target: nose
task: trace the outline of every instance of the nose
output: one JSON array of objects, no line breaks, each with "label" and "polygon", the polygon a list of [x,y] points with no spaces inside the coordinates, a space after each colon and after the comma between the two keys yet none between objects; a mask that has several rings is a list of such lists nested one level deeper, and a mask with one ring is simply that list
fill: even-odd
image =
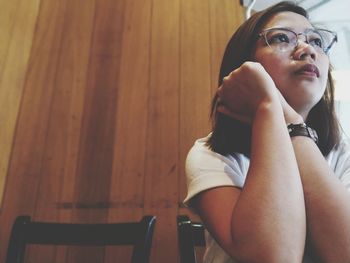
[{"label": "nose", "polygon": [[312,60],[316,60],[317,54],[317,53],[314,47],[309,44],[306,39],[304,39],[298,38],[297,46],[293,53],[292,57],[297,60],[304,60],[308,58],[308,57],[312,59]]}]

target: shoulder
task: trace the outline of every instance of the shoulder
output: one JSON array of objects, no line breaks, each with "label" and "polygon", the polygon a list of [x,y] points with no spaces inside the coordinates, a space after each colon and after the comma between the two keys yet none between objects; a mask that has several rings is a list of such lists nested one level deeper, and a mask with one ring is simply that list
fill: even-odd
[{"label": "shoulder", "polygon": [[350,157],[350,141],[348,137],[345,137],[345,135],[343,135],[340,141],[332,150],[326,157],[326,158],[329,162],[330,163],[336,162],[340,159],[342,159]]},{"label": "shoulder", "polygon": [[206,144],[208,137],[205,137],[197,140],[189,151],[186,161],[186,171],[188,194],[187,199],[202,191],[215,187],[222,186],[235,186],[240,188],[243,186],[249,165],[249,159],[240,153],[224,156],[212,151]]},{"label": "shoulder", "polygon": [[350,141],[348,137],[343,136],[339,144],[335,146],[333,150],[332,150],[326,158],[328,163],[335,174],[338,178],[342,180],[342,178],[349,175],[350,178]]},{"label": "shoulder", "polygon": [[237,174],[248,168],[249,164],[249,158],[239,153],[230,154],[225,156],[215,152],[211,150],[207,144],[208,137],[207,137],[196,140],[189,152],[186,159],[186,169],[201,171],[221,172],[223,169],[227,171],[230,169],[234,170]]}]

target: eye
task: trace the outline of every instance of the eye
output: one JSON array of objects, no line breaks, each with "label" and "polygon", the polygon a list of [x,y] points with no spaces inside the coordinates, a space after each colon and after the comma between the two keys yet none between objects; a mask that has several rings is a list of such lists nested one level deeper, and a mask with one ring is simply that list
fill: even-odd
[{"label": "eye", "polygon": [[317,37],[318,38],[311,38],[309,41],[309,43],[313,46],[323,48],[323,42],[321,38]]},{"label": "eye", "polygon": [[286,33],[278,32],[280,33],[275,33],[270,36],[269,37],[269,42],[270,44],[279,43],[290,43],[290,39]]},{"label": "eye", "polygon": [[323,49],[324,47],[324,40],[320,33],[318,31],[314,30],[308,33],[307,39],[310,45],[317,48]]}]

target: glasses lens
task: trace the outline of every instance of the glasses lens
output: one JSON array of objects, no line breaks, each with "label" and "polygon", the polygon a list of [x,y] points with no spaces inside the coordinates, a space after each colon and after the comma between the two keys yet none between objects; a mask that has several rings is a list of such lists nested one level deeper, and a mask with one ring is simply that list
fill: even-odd
[{"label": "glasses lens", "polygon": [[320,29],[316,29],[318,30],[314,30],[321,36],[323,43],[323,50],[326,54],[328,51],[337,40],[337,34],[331,31]]},{"label": "glasses lens", "polygon": [[296,47],[297,43],[297,35],[293,32],[288,30],[280,29],[269,29],[264,32],[265,39],[268,45],[272,48],[276,50],[281,51],[283,52],[292,50]]},{"label": "glasses lens", "polygon": [[316,51],[320,53],[327,53],[332,46],[337,40],[337,36],[334,32],[322,29],[310,29],[303,33],[297,34],[289,29],[279,28],[270,28],[272,29],[267,29],[260,34],[260,36],[264,36],[266,43],[273,49],[277,51],[284,52],[293,50],[297,47],[298,43],[298,35],[302,35],[305,37],[304,41],[306,41],[309,45],[313,46]]},{"label": "glasses lens", "polygon": [[327,44],[324,38],[319,31],[315,30],[311,30],[307,32],[306,33],[307,42],[310,43],[308,44],[314,47],[316,51],[320,52],[324,52],[324,51],[327,46]]}]

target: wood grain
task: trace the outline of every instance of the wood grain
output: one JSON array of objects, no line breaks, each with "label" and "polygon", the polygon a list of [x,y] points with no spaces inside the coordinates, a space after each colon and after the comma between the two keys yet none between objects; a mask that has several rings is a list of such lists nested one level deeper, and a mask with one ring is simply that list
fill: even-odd
[{"label": "wood grain", "polygon": [[17,0],[13,1],[0,0],[0,4],[0,95],[0,153],[0,208],[1,208],[3,193],[7,174],[8,174],[9,163],[12,150],[13,140],[18,114],[24,86],[26,73],[28,69],[28,62],[32,45],[40,0],[26,1]]},{"label": "wood grain", "polygon": [[[47,131],[47,137],[43,154],[40,181],[34,216],[37,220],[50,221],[63,221],[67,222],[71,221],[71,209],[69,215],[65,210],[57,209],[62,202],[70,202],[74,201],[74,197],[75,175],[77,171],[77,166],[85,90],[87,80],[92,31],[94,22],[94,16],[95,0],[81,0],[79,1],[68,1],[64,8],[63,32],[60,41],[60,52],[57,64],[54,86],[51,102]],[[60,247],[58,251],[53,246],[50,250],[41,246],[30,250],[29,255],[30,259],[34,262],[53,262],[56,257],[58,262],[62,262],[66,254],[66,250]],[[42,9],[41,16],[45,10],[48,16],[52,15],[49,9]],[[79,11],[80,16],[76,16]]]},{"label": "wood grain", "polygon": [[[133,1],[125,1],[123,13],[124,17],[123,28],[120,41],[121,54],[119,71],[115,73],[119,78],[115,84],[118,88],[118,95],[116,101],[115,127],[114,136],[115,140],[111,146],[114,150],[112,173],[110,189],[110,200],[115,206],[109,210],[108,221],[113,221],[117,222],[130,220],[135,221],[139,221],[143,215],[144,205],[145,164],[147,152],[146,143],[147,137],[148,115],[149,85],[150,53],[151,11],[152,1],[148,0],[137,0]],[[131,255],[130,249],[112,248],[107,248],[105,262],[115,262],[115,258],[120,258],[129,259]]]},{"label": "wood grain", "polygon": [[180,140],[178,130],[180,120],[179,115],[180,85],[180,0],[175,0],[171,1],[153,0],[152,13],[150,84],[150,93],[148,105],[147,148],[145,175],[145,214],[157,214],[157,224],[153,246],[152,262],[160,262],[167,258],[177,262],[177,238],[161,238],[164,237],[173,237],[176,226],[175,218],[177,213],[178,203],[178,197],[179,142]]},{"label": "wood grain", "polygon": [[[74,200],[76,209],[73,211],[72,220],[80,222],[106,222],[108,218],[108,206],[110,199],[113,165],[113,160],[115,152],[114,144],[116,139],[115,135],[117,115],[117,101],[119,90],[118,81],[121,64],[123,24],[124,1],[103,0],[96,2],[93,32],[91,39],[90,56],[87,72],[88,72],[85,90],[84,106],[80,139],[77,172],[75,177]],[[105,254],[105,248],[75,248],[70,250],[68,262],[102,262]]]},{"label": "wood grain", "polygon": [[220,1],[209,1],[210,35],[210,47],[211,53],[210,57],[211,73],[211,80],[212,94],[214,95],[216,91],[218,84],[218,77],[222,59],[227,43],[235,31],[239,27],[240,22],[244,20],[244,14],[242,9],[238,5],[238,1],[226,0]]},{"label": "wood grain", "polygon": [[[216,89],[219,65],[226,42],[242,19],[240,4],[229,0],[172,0],[59,0],[0,0],[0,193],[4,192],[0,215],[0,244],[7,244],[13,219],[20,214],[28,214],[35,220],[69,222],[108,222],[139,221],[144,214],[155,214],[157,219],[152,249],[151,263],[178,262],[176,222],[176,214],[188,214],[196,220],[200,219],[181,204],[186,194],[184,165],[187,152],[197,138],[205,136],[210,131],[209,108],[211,98]],[[103,248],[31,247],[27,254],[28,262],[85,262],[114,262],[116,257],[126,263],[130,258],[131,248]],[[0,262],[4,261],[7,246],[0,247]]]},{"label": "wood grain", "polygon": [[[13,221],[16,216],[20,214],[34,215],[41,175],[43,152],[44,154],[51,102],[54,87],[56,68],[58,60],[61,34],[62,30],[63,20],[61,15],[65,7],[65,1],[56,2],[54,1],[46,1],[41,3],[36,24],[36,29],[33,41],[24,84],[21,106],[18,118],[17,126],[12,149],[12,156],[7,176],[6,190],[4,197],[3,208],[0,219],[2,243],[7,243],[10,230]],[[6,246],[2,246],[0,257],[4,257]],[[18,3],[23,4],[24,0]],[[23,10],[24,13],[28,10]]]}]

